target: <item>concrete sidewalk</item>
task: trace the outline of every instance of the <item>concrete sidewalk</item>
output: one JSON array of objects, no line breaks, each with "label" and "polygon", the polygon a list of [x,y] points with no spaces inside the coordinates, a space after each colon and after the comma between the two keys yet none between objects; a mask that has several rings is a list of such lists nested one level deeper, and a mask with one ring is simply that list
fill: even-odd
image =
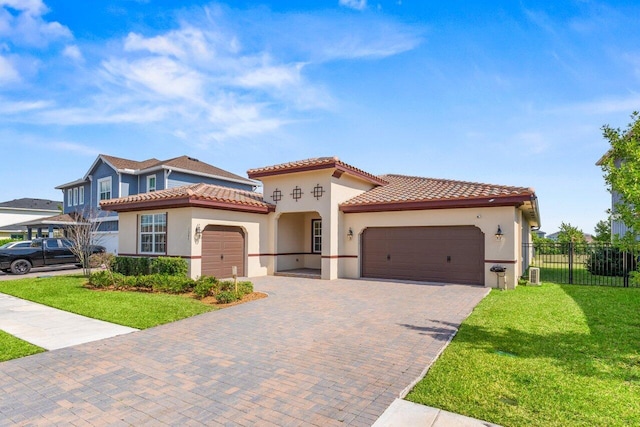
[{"label": "concrete sidewalk", "polygon": [[400,399],[396,399],[387,409],[379,419],[374,423],[372,427],[411,427],[415,426],[430,427],[500,427],[494,424],[431,407],[418,404]]},{"label": "concrete sidewalk", "polygon": [[75,345],[99,340],[136,331],[136,329],[102,321],[67,312],[0,293],[0,329],[23,340],[49,350],[59,349]]}]

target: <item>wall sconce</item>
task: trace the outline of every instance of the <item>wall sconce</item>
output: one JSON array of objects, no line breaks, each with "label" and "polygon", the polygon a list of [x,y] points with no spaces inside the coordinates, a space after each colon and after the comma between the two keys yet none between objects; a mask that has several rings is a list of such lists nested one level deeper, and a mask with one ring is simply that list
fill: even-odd
[{"label": "wall sconce", "polygon": [[347,236],[349,240],[353,240],[352,239],[354,235],[352,228],[350,227],[347,233]]},{"label": "wall sconce", "polygon": [[502,240],[502,239],[504,235],[501,229],[500,225],[498,225],[497,232],[496,230],[495,236],[498,241]]},{"label": "wall sconce", "polygon": [[202,233],[201,226],[198,224],[195,229],[195,233],[194,236],[196,239],[200,239],[202,235]]}]

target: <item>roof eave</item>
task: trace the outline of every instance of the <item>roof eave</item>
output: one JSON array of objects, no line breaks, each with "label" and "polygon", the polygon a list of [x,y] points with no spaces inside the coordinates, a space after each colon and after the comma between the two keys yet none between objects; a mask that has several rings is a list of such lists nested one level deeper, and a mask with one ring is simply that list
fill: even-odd
[{"label": "roof eave", "polygon": [[377,177],[369,175],[334,161],[334,162],[312,165],[304,165],[291,167],[284,169],[278,169],[252,172],[250,169],[247,173],[250,179],[289,174],[294,173],[313,171],[328,169],[333,169],[359,178],[371,183],[378,185],[386,185],[388,182]]},{"label": "roof eave", "polygon": [[530,199],[531,195],[521,195],[517,196],[496,197],[486,198],[464,199],[445,199],[431,200],[409,201],[404,202],[400,201],[383,203],[377,203],[346,205],[341,205],[339,210],[345,213],[376,212],[414,210],[449,209],[460,208],[496,207],[511,206],[518,207]]},{"label": "roof eave", "polygon": [[201,207],[242,212],[265,214],[275,211],[275,207],[270,205],[266,206],[261,206],[237,204],[228,202],[202,199],[194,197],[181,197],[181,198],[150,200],[131,202],[120,202],[103,205],[101,202],[101,208],[104,210],[119,212],[126,212],[169,208],[192,207]]}]

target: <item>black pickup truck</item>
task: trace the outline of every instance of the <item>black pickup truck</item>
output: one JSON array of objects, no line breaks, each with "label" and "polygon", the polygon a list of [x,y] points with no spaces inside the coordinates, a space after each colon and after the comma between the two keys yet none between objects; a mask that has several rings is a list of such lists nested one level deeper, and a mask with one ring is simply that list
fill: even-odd
[{"label": "black pickup truck", "polygon": [[[30,247],[24,248],[16,248],[0,249],[0,270],[6,273],[21,274],[25,274],[29,272],[32,267],[39,267],[66,264],[79,264],[78,259],[71,250],[73,243],[67,239],[61,238],[42,238],[33,240]],[[104,246],[93,245],[90,247],[91,253],[103,253],[107,250]]]}]

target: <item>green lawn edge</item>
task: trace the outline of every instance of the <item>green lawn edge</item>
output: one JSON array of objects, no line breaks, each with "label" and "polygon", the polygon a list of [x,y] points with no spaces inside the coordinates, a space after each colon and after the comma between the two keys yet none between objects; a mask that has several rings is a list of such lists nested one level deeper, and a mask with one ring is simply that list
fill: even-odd
[{"label": "green lawn edge", "polygon": [[45,349],[29,343],[14,336],[4,331],[0,330],[0,362],[6,361],[31,355],[46,351]]},{"label": "green lawn edge", "polygon": [[492,291],[461,326],[457,335],[426,375],[407,396],[407,400],[507,426],[589,426],[598,425],[617,426],[640,425],[640,289],[551,284],[546,283],[539,287],[519,287],[513,291]]},{"label": "green lawn edge", "polygon": [[91,290],[83,286],[88,280],[83,276],[72,276],[68,275],[42,278],[31,278],[0,282],[0,292],[20,298],[85,316],[121,325],[140,329],[144,329],[175,321],[214,310],[215,308],[189,296],[139,292]]}]

